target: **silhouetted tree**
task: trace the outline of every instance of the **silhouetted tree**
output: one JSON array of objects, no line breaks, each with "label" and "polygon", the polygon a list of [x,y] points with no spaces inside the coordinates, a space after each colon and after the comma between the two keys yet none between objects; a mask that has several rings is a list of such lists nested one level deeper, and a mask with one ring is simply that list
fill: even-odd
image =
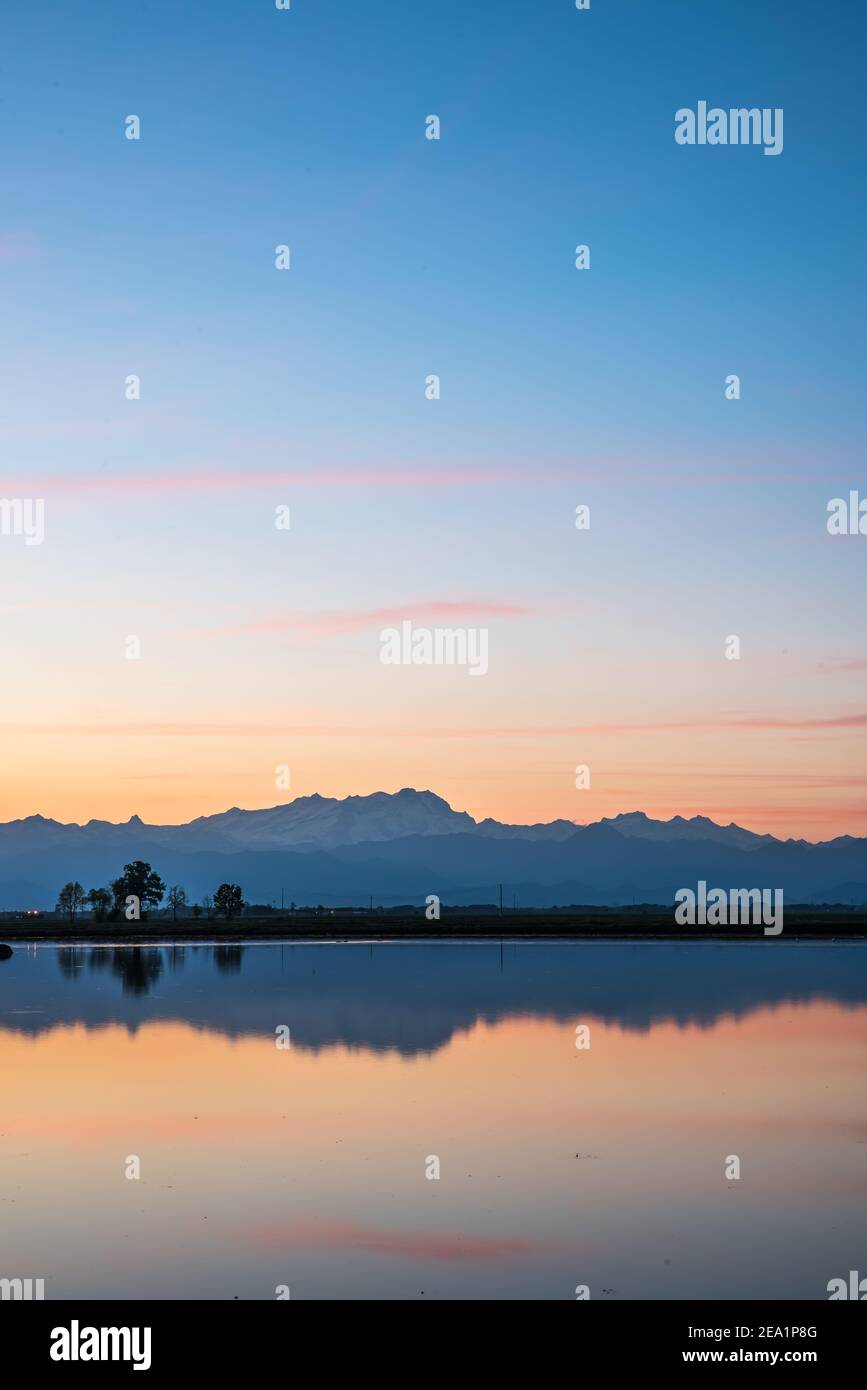
[{"label": "silhouetted tree", "polygon": [[70,923],[74,924],[76,915],[84,906],[86,899],[84,889],[78,881],[70,881],[60,891],[55,911],[64,913],[69,917]]},{"label": "silhouetted tree", "polygon": [[183,887],[175,885],[170,888],[167,895],[167,901],[172,910],[173,922],[177,917],[177,911],[179,907],[185,907],[187,903],[187,896]]},{"label": "silhouetted tree", "polygon": [[112,894],[108,888],[92,888],[87,894],[86,901],[91,908],[94,919],[98,922],[104,921],[112,905]]},{"label": "silhouetted tree", "polygon": [[145,909],[149,906],[157,906],[165,893],[165,884],[152,869],[150,864],[143,861],[134,861],[125,865],[122,876],[112,882],[111,887],[114,897],[114,914],[116,918],[123,917],[126,899],[131,896],[138,898],[141,909]]},{"label": "silhouetted tree", "polygon": [[214,907],[217,913],[228,919],[240,914],[243,908],[242,891],[240,886],[224,883],[219,886],[214,895]]}]

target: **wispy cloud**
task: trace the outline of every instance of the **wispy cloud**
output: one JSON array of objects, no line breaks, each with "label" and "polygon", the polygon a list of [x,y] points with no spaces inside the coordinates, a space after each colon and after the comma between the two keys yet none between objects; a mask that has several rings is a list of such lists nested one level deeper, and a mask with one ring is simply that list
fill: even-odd
[{"label": "wispy cloud", "polygon": [[0,477],[0,490],[10,495],[91,494],[161,493],[185,490],[211,492],[271,487],[285,487],[383,489],[451,487],[504,482],[508,475],[499,471],[493,472],[459,469],[332,469],[295,470],[209,470],[197,472],[148,473],[21,476],[16,478]]},{"label": "wispy cloud", "polygon": [[[643,722],[602,723],[565,726],[509,726],[487,731],[501,735],[527,736],[548,735],[647,733],[669,731],[702,730],[716,731],[730,729],[781,731],[836,729],[867,727],[867,712],[829,717],[799,718],[770,716]],[[484,730],[472,730],[475,736],[481,735]]]},{"label": "wispy cloud", "polygon": [[815,669],[822,674],[854,673],[867,671],[867,659],[858,658],[854,659],[842,660],[834,662],[820,662]]},{"label": "wispy cloud", "polygon": [[299,724],[253,719],[206,722],[193,720],[65,721],[36,723],[7,721],[0,724],[0,734],[101,736],[208,737],[281,737],[286,736],[433,739],[453,739],[570,737],[574,735],[619,735],[700,730],[717,731],[731,730],[778,731],[867,729],[867,712],[826,718],[776,718],[771,716],[737,719],[689,720],[631,723],[625,722],[576,725],[494,725],[472,726],[399,725]]},{"label": "wispy cloud", "polygon": [[517,618],[531,616],[535,611],[521,605],[495,602],[484,599],[435,600],[362,610],[285,611],[248,622],[182,630],[178,635],[201,638],[293,631],[308,637],[321,637],[338,635],[398,624],[405,620],[416,622],[435,621],[454,622],[460,620],[500,617]]}]

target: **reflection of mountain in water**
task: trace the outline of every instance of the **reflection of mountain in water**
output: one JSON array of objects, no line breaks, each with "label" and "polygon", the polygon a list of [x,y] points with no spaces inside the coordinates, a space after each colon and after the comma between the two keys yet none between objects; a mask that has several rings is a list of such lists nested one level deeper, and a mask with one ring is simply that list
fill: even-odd
[{"label": "reflection of mountain in water", "polygon": [[239,946],[19,948],[0,968],[0,1027],[35,1035],[61,1024],[83,1023],[90,1028],[118,1022],[133,1030],[150,1021],[183,1021],[231,1036],[272,1033],[278,1024],[289,1024],[294,1045],[316,1050],[338,1044],[411,1054],[436,1049],[480,1020],[491,1022],[519,1014],[571,1023],[596,1017],[638,1031],[662,1021],[709,1026],[723,1015],[739,1016],[764,1006],[826,998],[847,1005],[867,1005],[867,942],[815,943],[758,939],[753,943],[582,942],[274,944]]}]

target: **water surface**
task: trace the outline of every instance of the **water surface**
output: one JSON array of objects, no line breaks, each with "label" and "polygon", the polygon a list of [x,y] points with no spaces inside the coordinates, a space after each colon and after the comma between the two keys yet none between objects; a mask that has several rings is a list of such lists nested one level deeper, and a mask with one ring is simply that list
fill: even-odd
[{"label": "water surface", "polygon": [[[44,1277],[47,1298],[272,1298],[281,1284],[296,1298],[571,1299],[583,1283],[594,1298],[826,1298],[827,1280],[867,1266],[867,945],[773,941],[751,943],[471,942],[36,947],[19,945],[0,971],[0,1277]],[[576,1027],[589,1024],[590,1049],[576,1049]],[[725,1177],[730,1156],[740,1159],[740,1180]],[[140,1180],[124,1176],[131,1156],[140,1160]],[[275,1045],[288,1028],[290,1047]]]}]

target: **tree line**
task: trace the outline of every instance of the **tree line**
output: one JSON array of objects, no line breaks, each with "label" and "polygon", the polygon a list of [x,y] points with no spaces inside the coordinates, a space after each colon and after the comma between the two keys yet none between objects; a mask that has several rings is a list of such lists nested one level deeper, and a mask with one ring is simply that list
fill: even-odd
[{"label": "tree line", "polygon": [[[124,866],[122,874],[106,887],[92,888],[87,892],[79,881],[69,881],[60,889],[55,911],[69,917],[70,924],[74,924],[76,917],[89,908],[96,922],[147,919],[148,908],[158,908],[164,899],[175,921],[179,910],[189,907],[186,891],[180,884],[168,888],[148,862],[134,861]],[[218,915],[230,919],[241,914],[245,905],[240,885],[221,883],[212,896],[207,894],[201,904],[193,904],[190,909],[194,917]]]}]

